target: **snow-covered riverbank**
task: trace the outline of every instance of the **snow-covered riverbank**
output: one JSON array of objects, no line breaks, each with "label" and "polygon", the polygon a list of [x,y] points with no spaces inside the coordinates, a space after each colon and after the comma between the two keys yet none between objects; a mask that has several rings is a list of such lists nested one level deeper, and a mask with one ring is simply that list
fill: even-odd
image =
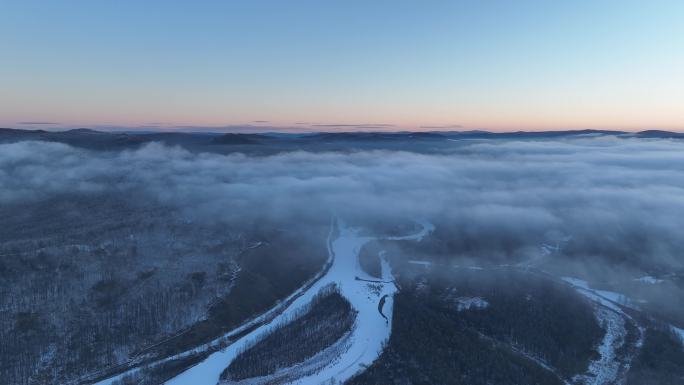
[{"label": "snow-covered riverbank", "polygon": [[[361,236],[358,231],[338,221],[338,238],[331,242],[330,247],[334,260],[328,272],[271,322],[256,329],[223,350],[210,355],[207,359],[167,382],[168,385],[213,385],[217,383],[221,373],[244,348],[257,341],[273,327],[288,321],[296,311],[307,305],[320,289],[331,284],[337,285],[342,295],[347,298],[358,313],[356,322],[344,350],[329,363],[313,374],[294,380],[292,384],[316,384],[332,380],[345,381],[373,362],[381,353],[384,342],[390,337],[393,300],[393,295],[397,290],[392,278],[388,263],[383,259],[382,266],[383,283],[361,281],[355,278],[366,275],[360,267],[358,261],[358,255],[362,246],[374,238]],[[392,237],[391,240],[419,240],[434,228],[430,224],[424,224],[422,230],[416,234],[403,237]],[[388,320],[378,311],[378,302],[386,295],[383,310]]]},{"label": "snow-covered riverbank", "polygon": [[635,308],[634,303],[627,297],[621,294],[609,291],[592,289],[587,282],[576,278],[564,277],[561,279],[569,284],[578,292],[593,302],[596,306],[595,313],[598,322],[605,331],[604,336],[598,348],[599,357],[590,363],[586,374],[577,376],[572,380],[589,385],[605,385],[615,383],[620,377],[622,372],[628,369],[634,356],[634,352],[626,353],[625,357],[620,357],[618,353],[625,346],[627,334],[626,323],[633,322],[639,334],[634,346],[639,349],[643,342],[643,330],[620,306]]},{"label": "snow-covered riverbank", "polygon": [[[318,280],[294,293],[280,306],[276,306],[268,312],[222,337],[231,337],[253,328],[250,332],[241,337],[222,350],[212,353],[205,359],[167,382],[168,385],[216,385],[222,372],[240,352],[266,335],[272,328],[285,323],[292,319],[293,315],[311,302],[312,298],[323,288],[331,284],[337,285],[341,293],[358,313],[354,327],[349,335],[342,341],[343,347],[335,347],[338,354],[325,362],[309,363],[318,367],[316,370],[292,381],[292,384],[316,384],[332,380],[345,381],[353,376],[375,361],[382,351],[383,346],[391,334],[391,324],[393,309],[393,295],[397,291],[387,260],[381,254],[382,280],[371,282],[357,279],[359,277],[371,279],[361,268],[358,261],[358,255],[362,246],[374,238],[360,235],[359,231],[350,227],[338,220],[336,224],[338,237],[334,240],[329,237],[328,246],[330,267]],[[410,240],[419,241],[435,228],[428,222],[418,222],[423,228],[416,233],[404,236],[396,236],[384,238],[390,240]],[[178,355],[161,360],[156,364],[212,348],[212,344],[207,344]],[[135,369],[100,382],[96,385],[110,385],[127,374],[134,373],[140,369]],[[377,309],[383,297],[382,313]]]}]

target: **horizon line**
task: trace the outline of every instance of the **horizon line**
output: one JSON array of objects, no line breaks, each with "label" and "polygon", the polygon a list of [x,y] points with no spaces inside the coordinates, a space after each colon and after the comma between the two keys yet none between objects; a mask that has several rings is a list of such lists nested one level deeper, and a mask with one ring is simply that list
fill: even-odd
[{"label": "horizon line", "polygon": [[[207,133],[224,134],[293,134],[344,133],[368,133],[389,134],[412,133],[490,133],[495,134],[518,133],[573,132],[598,132],[619,134],[624,133],[640,133],[652,131],[675,133],[684,133],[684,129],[680,130],[653,128],[635,129],[570,128],[550,129],[531,129],[501,130],[479,129],[419,129],[424,127],[416,129],[378,130],[323,130],[305,129],[301,127],[279,126],[267,126],[269,127],[244,125],[214,126],[185,126],[163,127],[141,126],[108,126],[104,127],[95,125],[90,127],[84,126],[73,126],[47,127],[42,122],[39,127],[32,128],[26,127],[0,127],[2,129],[25,131],[38,131],[58,133],[80,130],[86,130],[104,133],[174,133],[197,134]],[[317,125],[316,128],[331,127],[358,127],[358,125]],[[362,125],[369,128],[387,127],[388,125]]]}]

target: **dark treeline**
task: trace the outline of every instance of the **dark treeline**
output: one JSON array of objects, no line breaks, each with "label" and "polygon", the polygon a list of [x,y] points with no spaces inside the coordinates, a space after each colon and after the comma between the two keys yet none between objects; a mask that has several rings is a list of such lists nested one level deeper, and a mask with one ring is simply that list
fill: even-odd
[{"label": "dark treeline", "polygon": [[272,374],[279,368],[286,368],[304,361],[337,341],[352,328],[356,313],[346,299],[339,294],[336,287],[326,287],[317,295],[310,304],[299,312],[289,323],[277,327],[261,340],[238,355],[222,375],[222,379],[238,380]]},{"label": "dark treeline", "polygon": [[395,298],[393,332],[387,347],[378,360],[366,371],[349,381],[350,385],[395,385],[413,384],[417,385],[440,384],[446,385],[513,384],[562,384],[557,377],[541,368],[532,362],[494,344],[481,337],[475,330],[462,328],[452,315],[431,307],[409,293],[401,292]]},{"label": "dark treeline", "polygon": [[359,253],[359,262],[362,269],[372,277],[381,278],[382,273],[381,269],[380,252],[382,252],[381,244],[377,242],[369,242],[362,247]]},{"label": "dark treeline", "polygon": [[254,226],[245,222],[238,231],[219,224],[190,222],[179,212],[170,208],[139,201],[124,201],[113,194],[59,196],[43,202],[0,207],[3,229],[0,233],[0,310],[0,385],[63,383],[124,363],[140,353],[151,359],[187,349],[212,339],[268,308],[300,286],[320,269],[327,255],[323,234],[317,237],[318,244],[301,239],[296,233],[279,231],[266,225]]},{"label": "dark treeline", "polygon": [[653,325],[645,331],[644,342],[642,347],[635,359],[627,375],[626,385],[641,385],[646,384],[675,385],[684,383],[684,349],[679,336],[675,335],[667,325]]},{"label": "dark treeline", "polygon": [[564,284],[530,274],[505,270],[499,271],[485,271],[458,269],[454,272],[448,273],[437,269],[436,273],[430,281],[428,297],[441,298],[444,305],[448,307],[454,298],[462,296],[483,296],[490,305],[483,311],[463,311],[458,313],[459,321],[465,327],[474,329],[498,341],[502,341],[519,348],[553,367],[566,378],[583,371],[587,366],[590,358],[594,353],[594,346],[605,333],[595,321],[593,305]]},{"label": "dark treeline", "polygon": [[[564,285],[526,274],[509,272],[491,272],[465,269],[445,271],[440,269],[431,272],[421,266],[407,266],[399,271],[402,290],[395,298],[393,331],[385,351],[369,369],[352,380],[352,385],[388,384],[558,384],[585,370],[591,358],[595,356],[594,347],[600,340],[604,333],[595,320],[592,306]],[[482,298],[488,305],[465,310],[458,306],[460,300],[473,297]]]}]

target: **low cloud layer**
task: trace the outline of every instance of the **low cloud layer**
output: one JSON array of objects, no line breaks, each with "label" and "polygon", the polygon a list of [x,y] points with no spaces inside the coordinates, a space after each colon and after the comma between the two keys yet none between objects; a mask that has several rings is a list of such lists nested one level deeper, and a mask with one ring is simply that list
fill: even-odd
[{"label": "low cloud layer", "polygon": [[81,193],[88,194],[115,193],[136,200],[152,199],[178,208],[199,220],[217,220],[232,223],[259,218],[302,223],[326,221],[333,213],[355,223],[426,217],[448,229],[449,241],[458,253],[475,255],[487,253],[516,256],[544,242],[564,242],[568,256],[603,256],[653,262],[662,267],[683,268],[684,248],[681,243],[684,226],[684,144],[676,141],[604,138],[555,141],[503,141],[475,142],[455,146],[453,152],[438,155],[384,151],[341,153],[293,152],[270,156],[199,154],[154,143],[130,152],[91,152],[56,143],[26,142],[0,145],[0,205],[29,203],[63,194]]}]

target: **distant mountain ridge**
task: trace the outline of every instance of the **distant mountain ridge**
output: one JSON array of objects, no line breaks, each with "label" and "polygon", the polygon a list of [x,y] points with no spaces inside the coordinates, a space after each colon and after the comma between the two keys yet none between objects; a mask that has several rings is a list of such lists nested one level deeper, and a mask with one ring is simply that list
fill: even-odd
[{"label": "distant mountain ridge", "polygon": [[656,130],[633,132],[606,130],[522,131],[508,132],[494,132],[477,130],[469,131],[432,131],[366,132],[319,132],[307,134],[279,133],[198,133],[158,131],[132,132],[117,132],[101,131],[85,128],[80,128],[61,131],[32,130],[5,128],[0,128],[0,143],[34,140],[57,142],[85,148],[105,150],[133,147],[152,142],[161,142],[165,144],[191,147],[197,149],[207,147],[207,151],[213,151],[217,148],[238,148],[246,146],[253,147],[261,145],[284,146],[288,148],[320,144],[325,145],[353,146],[392,145],[403,143],[436,143],[449,141],[480,139],[494,139],[519,140],[534,139],[538,140],[588,136],[614,136],[622,138],[652,138],[675,139],[684,138],[684,133]]}]

